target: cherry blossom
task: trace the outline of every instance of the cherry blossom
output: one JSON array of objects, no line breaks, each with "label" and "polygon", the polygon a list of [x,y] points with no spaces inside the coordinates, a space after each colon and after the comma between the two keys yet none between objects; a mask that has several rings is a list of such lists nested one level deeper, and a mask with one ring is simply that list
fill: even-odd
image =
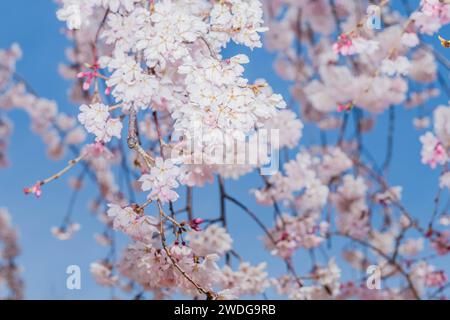
[{"label": "cherry blossom", "polygon": [[215,225],[212,225],[200,232],[193,231],[188,234],[187,239],[189,242],[190,246],[194,251],[196,253],[201,256],[205,256],[209,254],[214,254],[223,255],[227,252],[232,249],[232,245],[233,241],[231,237],[224,228],[219,227]]},{"label": "cherry blossom", "polygon": [[113,227],[115,230],[119,230],[127,234],[132,238],[137,241],[148,243],[152,243],[155,239],[155,234],[157,235],[158,231],[157,226],[157,221],[154,217],[150,216],[140,215],[133,209],[129,207],[123,208],[117,205],[111,204],[110,203],[108,211],[108,216],[113,219]]},{"label": "cherry blossom", "polygon": [[23,190],[25,194],[33,194],[38,198],[42,195],[41,184],[42,183],[38,182],[36,184],[29,188],[24,188]]},{"label": "cherry blossom", "polygon": [[74,234],[80,230],[81,226],[77,223],[72,223],[65,227],[53,227],[52,226],[51,231],[54,236],[60,240],[68,240],[72,238]]},{"label": "cherry blossom", "polygon": [[356,47],[354,45],[353,41],[348,35],[344,34],[343,34],[339,36],[338,42],[333,45],[333,50],[337,53],[344,55],[352,55],[356,53],[357,51]]},{"label": "cherry blossom", "polygon": [[96,281],[99,285],[106,286],[114,286],[118,279],[117,276],[113,276],[111,273],[111,267],[104,263],[101,263],[95,262],[90,264],[90,271],[93,275]]},{"label": "cherry blossom", "polygon": [[427,132],[425,135],[421,136],[420,140],[422,143],[422,153],[421,151],[422,159],[423,164],[429,164],[431,168],[435,168],[438,165],[444,165],[447,161],[447,154],[441,142],[431,132]]},{"label": "cherry blossom", "polygon": [[280,148],[284,147],[293,148],[298,144],[301,138],[302,134],[302,130],[304,126],[302,122],[298,119],[295,113],[289,110],[281,110],[278,114],[265,122],[264,127],[268,130],[276,129],[280,130],[280,135],[279,139],[281,143],[279,146]]},{"label": "cherry blossom", "polygon": [[248,262],[244,262],[239,265],[239,269],[235,272],[231,270],[228,266],[225,266],[223,271],[223,279],[221,280],[223,287],[228,289],[233,288],[237,295],[255,295],[264,291],[265,288],[269,286],[269,282],[267,278],[268,274],[263,270],[266,268],[266,264],[262,263],[257,266],[251,266]]},{"label": "cherry blossom", "polygon": [[155,166],[151,168],[150,174],[146,174],[141,177],[139,182],[142,182],[142,190],[147,191],[151,190],[149,198],[153,200],[159,200],[164,203],[171,201],[176,201],[179,197],[177,193],[171,189],[177,188],[179,185],[177,178],[180,172],[178,167],[173,164],[171,160],[164,160],[161,158],[156,158]]},{"label": "cherry blossom", "polygon": [[450,4],[437,0],[421,0],[421,7],[420,11],[414,13],[412,17],[420,31],[427,34],[432,34],[439,30],[442,26],[450,22]]},{"label": "cherry blossom", "polygon": [[12,224],[11,215],[6,208],[0,208],[0,241],[1,245],[0,250],[0,265],[2,266],[0,269],[0,280],[1,288],[6,290],[2,290],[1,299],[23,299],[24,291],[23,282],[21,276],[22,270],[16,264],[15,259],[20,253],[20,248],[18,242],[19,238],[19,234]]}]

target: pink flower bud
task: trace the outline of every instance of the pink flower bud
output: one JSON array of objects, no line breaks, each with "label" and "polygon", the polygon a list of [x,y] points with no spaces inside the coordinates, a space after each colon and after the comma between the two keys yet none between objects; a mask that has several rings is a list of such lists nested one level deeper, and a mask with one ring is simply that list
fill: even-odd
[{"label": "pink flower bud", "polygon": [[196,224],[200,224],[204,222],[204,220],[200,218],[195,218],[192,222]]},{"label": "pink flower bud", "polygon": [[194,219],[190,222],[190,226],[193,230],[197,231],[201,231],[201,229],[199,225],[204,222],[204,220],[200,218],[196,218]]}]

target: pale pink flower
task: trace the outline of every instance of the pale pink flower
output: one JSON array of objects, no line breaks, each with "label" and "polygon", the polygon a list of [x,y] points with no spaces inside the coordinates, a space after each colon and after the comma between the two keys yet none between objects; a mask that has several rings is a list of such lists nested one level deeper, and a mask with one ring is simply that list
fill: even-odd
[{"label": "pale pink flower", "polygon": [[29,188],[24,188],[23,190],[25,194],[33,194],[38,198],[42,195],[41,184],[40,182],[37,182],[35,185]]},{"label": "pale pink flower", "polygon": [[180,173],[179,167],[174,165],[171,160],[164,160],[161,158],[156,158],[155,166],[151,168],[150,174],[146,174],[142,176],[139,180],[142,184],[142,191],[150,191],[149,198],[155,200],[159,200],[164,203],[172,201],[173,202],[177,200],[179,196],[173,189],[178,187],[177,179]]},{"label": "pale pink flower", "polygon": [[416,33],[410,32],[408,32],[403,34],[401,41],[403,45],[407,46],[412,48],[417,46],[419,43],[419,39]]},{"label": "pale pink flower", "polygon": [[428,128],[430,126],[430,122],[431,122],[429,117],[423,117],[421,118],[414,118],[413,120],[413,124],[416,129],[419,130]]},{"label": "pale pink flower", "polygon": [[262,293],[270,284],[268,278],[268,274],[265,270],[268,264],[262,263],[254,267],[247,262],[241,262],[237,271],[232,271],[229,266],[225,266],[222,271],[221,286],[226,289],[229,289],[238,296],[245,295],[256,295]]},{"label": "pale pink flower", "polygon": [[189,232],[186,238],[189,242],[190,246],[196,254],[201,256],[205,256],[209,254],[217,254],[221,256],[227,252],[232,249],[232,245],[233,241],[231,237],[224,228],[220,227],[216,225],[212,225],[203,230],[199,232],[193,231]]}]

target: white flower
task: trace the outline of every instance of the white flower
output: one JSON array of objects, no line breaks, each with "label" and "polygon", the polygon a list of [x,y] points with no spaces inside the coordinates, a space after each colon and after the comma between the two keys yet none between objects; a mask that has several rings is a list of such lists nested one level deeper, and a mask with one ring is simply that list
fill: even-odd
[{"label": "white flower", "polygon": [[404,76],[408,74],[411,67],[411,63],[409,61],[407,57],[403,56],[399,56],[395,61],[398,73]]},{"label": "white flower", "polygon": [[152,243],[158,239],[154,236],[158,233],[157,227],[158,223],[157,219],[151,216],[142,215],[138,215],[133,209],[129,207],[123,208],[115,204],[108,204],[109,208],[107,213],[109,217],[113,218],[113,227],[115,230],[119,230],[129,235],[132,239],[148,244]]},{"label": "white flower", "polygon": [[408,32],[403,34],[401,41],[403,45],[407,46],[412,48],[417,46],[419,43],[419,39],[416,33],[410,32]]},{"label": "white flower", "polygon": [[443,226],[450,226],[450,215],[442,215],[439,220],[439,223]]},{"label": "white flower", "polygon": [[207,30],[207,26],[200,18],[188,13],[183,6],[177,4],[170,0],[163,0],[165,1],[155,3],[154,8],[148,23],[137,35],[139,39],[137,43],[137,49],[144,50],[144,54],[148,66],[153,67],[160,63],[164,68],[168,62],[173,62],[189,56],[188,44],[195,41],[199,36],[206,36]]},{"label": "white flower", "polygon": [[[319,246],[324,240],[324,236],[328,229],[328,224],[324,221],[320,221],[320,216],[317,211],[306,212],[296,217],[286,214],[284,214],[277,218],[275,227],[273,229],[269,230],[271,237],[265,237],[264,240],[266,246],[272,254],[285,258],[289,258],[293,255],[294,251],[300,248],[310,249]],[[276,243],[272,242],[275,238]]]},{"label": "white flower", "polygon": [[108,8],[110,11],[115,12],[119,11],[121,7],[125,9],[126,11],[131,12],[134,8],[134,4],[140,1],[141,0],[91,0],[93,4],[98,5],[102,5],[104,8]]},{"label": "white flower", "polygon": [[396,74],[397,70],[396,71],[396,66],[394,61],[390,59],[384,59],[382,62],[381,71],[386,74],[390,76],[392,76]]},{"label": "white flower", "polygon": [[327,186],[323,184],[319,179],[315,179],[310,183],[308,184],[304,194],[301,196],[300,205],[302,209],[307,210],[321,209],[326,203],[328,198],[329,190]]},{"label": "white flower", "polygon": [[441,143],[446,147],[450,147],[450,107],[442,105],[436,108],[433,114],[434,122],[434,128],[436,135]]},{"label": "white flower", "polygon": [[430,126],[430,122],[431,122],[429,117],[422,117],[420,118],[414,118],[413,120],[413,124],[416,129],[419,130],[428,128]]},{"label": "white flower", "polygon": [[97,132],[101,132],[104,127],[106,122],[109,117],[109,111],[108,106],[100,103],[96,103],[91,105],[81,105],[79,109],[81,113],[77,116],[80,123],[84,125],[87,131],[93,133]]},{"label": "white flower", "polygon": [[115,137],[120,138],[121,136],[121,132],[123,127],[122,123],[120,119],[109,119],[106,123],[105,129],[106,137],[101,140],[106,141],[110,141],[111,137]]},{"label": "white flower", "polygon": [[340,283],[341,271],[335,262],[333,257],[329,262],[327,267],[319,267],[314,273],[314,275],[317,280],[322,286],[326,286],[330,292],[332,296],[336,296],[340,291]]},{"label": "white flower", "polygon": [[411,64],[407,58],[403,56],[398,56],[395,60],[389,59],[384,59],[382,62],[381,69],[382,73],[383,73],[389,76],[394,76],[397,74],[403,75],[407,75],[408,74],[411,67]]},{"label": "white flower", "polygon": [[80,230],[81,226],[77,223],[72,223],[67,226],[63,228],[59,227],[52,227],[51,230],[52,233],[57,239],[62,240],[68,240],[73,237],[74,234]]},{"label": "white flower", "polygon": [[149,195],[149,199],[155,200],[159,200],[164,203],[176,201],[179,197],[177,193],[172,190],[178,187],[178,183],[177,179],[180,173],[179,168],[173,164],[171,160],[164,160],[158,157],[155,161],[155,165],[151,169],[150,174],[146,174],[142,176],[139,180],[142,184],[142,191],[151,191]]},{"label": "white flower", "polygon": [[328,183],[332,178],[337,177],[342,173],[347,170],[351,168],[353,164],[350,158],[338,147],[329,148],[327,153],[323,157],[322,163],[318,172],[321,179],[324,183]]},{"label": "white flower", "polygon": [[261,2],[257,0],[234,0],[229,3],[216,3],[211,12],[211,23],[213,32],[209,35],[209,37],[213,43],[221,44],[231,38],[234,41],[239,44],[243,44],[251,48],[259,47],[263,46],[260,40],[259,32],[264,32],[268,30],[268,28],[262,26],[263,22],[263,12]]},{"label": "white flower", "polygon": [[446,188],[450,190],[450,172],[446,172],[440,177],[439,182],[440,189],[441,188]]},{"label": "white flower", "polygon": [[100,59],[100,65],[103,67],[107,67],[112,73],[107,81],[107,85],[113,88],[112,93],[116,100],[124,102],[126,108],[130,108],[131,104],[137,107],[147,108],[151,101],[153,96],[159,85],[155,77],[144,72],[141,67],[132,56],[129,56],[120,50],[114,50],[113,57],[107,57],[105,56]]},{"label": "white flower", "polygon": [[217,293],[217,297],[216,300],[237,300],[238,298],[233,292],[233,291],[229,289],[225,289]]},{"label": "white flower", "polygon": [[424,241],[421,237],[417,239],[407,239],[399,248],[399,253],[406,256],[414,256],[421,252],[423,250],[424,246]]},{"label": "white flower", "polygon": [[422,152],[421,150],[422,163],[431,165],[429,166],[434,169],[438,165],[443,165],[447,162],[448,158],[447,154],[440,141],[436,137],[433,133],[429,132],[421,136],[420,140],[422,144]]},{"label": "white flower", "polygon": [[378,50],[380,46],[380,44],[378,41],[365,39],[360,37],[359,37],[352,39],[353,46],[355,47],[356,51],[356,53],[363,54],[367,54],[371,55],[372,54]]},{"label": "white flower", "polygon": [[231,289],[234,294],[238,296],[243,295],[256,295],[262,293],[269,285],[268,274],[265,270],[267,263],[261,263],[257,266],[252,266],[247,262],[243,262],[239,264],[239,268],[237,271],[233,272],[229,266],[225,266],[222,271],[222,287],[226,289]]}]

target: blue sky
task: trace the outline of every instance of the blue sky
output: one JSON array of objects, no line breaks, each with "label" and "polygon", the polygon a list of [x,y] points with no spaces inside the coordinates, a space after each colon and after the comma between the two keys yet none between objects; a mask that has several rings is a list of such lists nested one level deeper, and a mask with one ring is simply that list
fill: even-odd
[{"label": "blue sky", "polygon": [[[12,168],[0,170],[0,206],[8,208],[13,216],[13,221],[20,231],[20,243],[24,251],[18,261],[24,269],[23,274],[26,286],[26,297],[30,299],[46,298],[51,299],[98,299],[110,297],[110,290],[98,287],[89,273],[89,263],[106,256],[106,249],[96,244],[91,235],[102,230],[102,225],[88,212],[86,204],[94,188],[90,184],[80,195],[75,206],[74,219],[82,225],[81,231],[71,240],[63,242],[54,239],[50,232],[52,226],[59,225],[66,211],[71,193],[64,178],[45,187],[44,194],[40,201],[22,194],[23,187],[53,173],[63,166],[65,162],[53,162],[46,157],[41,139],[33,135],[29,128],[30,121],[25,113],[14,111],[8,115],[14,121],[14,131],[9,151]],[[18,72],[23,75],[41,96],[58,101],[59,109],[70,114],[76,114],[78,107],[68,102],[67,95],[69,84],[58,75],[58,63],[65,61],[64,50],[69,44],[61,32],[62,25],[55,17],[55,4],[49,0],[16,0],[12,1],[0,1],[0,47],[7,47],[16,41],[23,48],[24,56],[18,65]],[[407,186],[403,193],[403,200],[409,210],[416,216],[424,218],[430,216],[437,187],[438,172],[420,164],[420,144],[418,138],[421,133],[412,129],[412,120],[417,114],[413,111],[405,111],[402,106],[397,106],[397,118],[395,136],[395,151],[389,177],[390,184]],[[232,203],[228,204],[229,226],[234,237],[237,250],[253,263],[269,261],[269,270],[274,274],[280,274],[284,269],[283,263],[270,257],[257,237],[262,234],[255,224]],[[253,62],[248,66],[247,75],[251,80],[260,77],[266,78],[276,91],[284,95],[288,101],[289,94],[286,84],[275,75],[271,67],[273,56],[262,50],[255,50],[250,56]],[[256,205],[248,190],[262,184],[256,175],[250,175],[237,182],[227,182],[226,187],[232,194],[243,200],[270,225],[273,210]],[[378,118],[375,131],[364,138],[366,144],[379,162],[384,158],[388,117],[384,114]],[[213,216],[218,214],[218,190],[215,184],[194,193],[195,212]],[[82,268],[82,290],[70,291],[66,289],[66,267],[74,263]],[[304,144],[319,143],[318,135],[314,130],[306,129],[303,140]],[[300,273],[307,271],[310,265],[302,263],[304,255],[299,255],[295,260]],[[446,103],[447,98],[443,97],[426,106],[429,113],[436,104]],[[439,47],[437,39],[429,39],[431,45]],[[228,50],[230,55],[238,49],[233,47]],[[448,30],[441,34],[450,39]],[[439,48],[447,57],[449,51]]]}]

